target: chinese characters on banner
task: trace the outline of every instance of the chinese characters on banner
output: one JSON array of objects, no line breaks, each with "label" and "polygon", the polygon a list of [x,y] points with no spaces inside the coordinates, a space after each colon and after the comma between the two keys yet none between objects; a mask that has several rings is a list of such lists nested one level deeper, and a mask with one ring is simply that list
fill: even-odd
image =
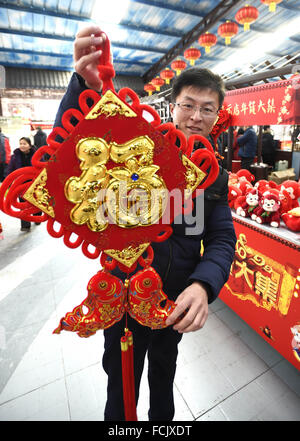
[{"label": "chinese characters on banner", "polygon": [[229,91],[226,94],[223,108],[229,112],[231,116],[231,125],[235,126],[248,125],[266,125],[289,124],[300,124],[300,76],[290,80],[281,81]]},{"label": "chinese characters on banner", "polygon": [[295,329],[300,331],[300,279],[299,256],[300,246],[281,240],[278,236],[271,234],[264,234],[258,229],[253,229],[245,223],[234,218],[234,224],[237,236],[235,257],[232,264],[229,278],[220,294],[220,298],[281,354],[300,370],[300,340],[295,335]]}]

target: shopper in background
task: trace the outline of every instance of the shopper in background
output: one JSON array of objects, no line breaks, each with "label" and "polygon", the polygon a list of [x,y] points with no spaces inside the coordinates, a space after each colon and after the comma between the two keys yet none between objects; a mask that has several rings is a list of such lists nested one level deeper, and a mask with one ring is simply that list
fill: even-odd
[{"label": "shopper in background", "polygon": [[41,127],[37,127],[37,131],[35,135],[34,136],[34,144],[37,149],[43,146],[47,145],[47,136],[45,132],[43,131],[42,131]]},{"label": "shopper in background", "polygon": [[[167,321],[168,327],[156,331],[142,325],[127,316],[127,327],[133,332],[134,344],[134,367],[136,400],[138,400],[140,383],[146,354],[148,354],[148,377],[150,392],[150,401],[149,420],[172,420],[174,416],[173,384],[176,368],[178,345],[184,333],[199,330],[204,326],[208,315],[208,304],[215,300],[228,277],[234,254],[236,239],[230,210],[227,199],[228,191],[228,173],[220,167],[219,175],[215,183],[204,192],[204,228],[202,233],[187,232],[187,225],[184,218],[181,224],[172,224],[173,233],[169,239],[161,243],[153,243],[154,257],[152,265],[162,278],[164,291],[177,305]],[[223,102],[225,92],[222,78],[208,70],[195,67],[183,72],[173,83],[170,108],[174,125],[185,134],[186,138],[196,134],[208,138]],[[102,87],[97,68],[101,51],[105,37],[98,26],[89,26],[78,33],[74,45],[75,72],[71,78],[67,91],[60,105],[54,126],[61,125],[62,114],[71,107],[79,109],[78,98],[80,93],[88,88],[100,92]],[[103,366],[108,376],[107,399],[104,416],[106,420],[124,420],[120,340],[126,325],[124,319],[104,331],[105,341],[104,345]],[[200,256],[201,240],[204,245],[204,254]],[[125,277],[125,273],[113,272],[120,278]],[[194,148],[204,148],[198,144]],[[182,318],[184,311],[186,315]]]},{"label": "shopper in background", "polygon": [[[21,137],[19,141],[19,148],[15,149],[12,155],[9,163],[6,170],[5,176],[9,175],[9,174],[18,169],[32,165],[32,157],[36,150],[36,149],[31,143],[30,138],[26,137]],[[21,220],[21,231],[29,232],[31,227],[31,223],[27,221]],[[24,199],[20,198],[20,202],[24,202]]]},{"label": "shopper in background", "polygon": [[245,132],[245,131],[241,126],[239,129],[234,131],[233,142],[233,160],[238,160],[239,158],[238,154],[239,146],[237,142],[237,139],[242,136]]},{"label": "shopper in background", "polygon": [[0,127],[0,182],[4,182],[3,181],[6,175],[5,172],[11,156],[11,149],[10,145],[9,140],[2,132],[2,130]]},{"label": "shopper in background", "polygon": [[274,170],[275,164],[275,151],[276,153],[275,146],[274,137],[271,132],[270,126],[269,125],[263,127],[262,140],[262,153],[263,163],[267,164],[273,168]]},{"label": "shopper in background", "polygon": [[241,159],[241,168],[246,169],[250,171],[250,167],[253,162],[256,155],[257,149],[257,136],[252,126],[244,126],[245,131],[243,135],[237,138],[237,143],[239,147],[238,155]]}]

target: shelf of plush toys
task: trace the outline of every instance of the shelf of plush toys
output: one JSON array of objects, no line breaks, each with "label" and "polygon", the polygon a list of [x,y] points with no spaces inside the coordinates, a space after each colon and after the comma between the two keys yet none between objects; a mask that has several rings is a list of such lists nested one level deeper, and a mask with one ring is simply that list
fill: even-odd
[{"label": "shelf of plush toys", "polygon": [[292,242],[300,246],[300,206],[299,202],[300,196],[300,183],[294,180],[287,180],[278,185],[272,180],[267,181],[263,179],[254,183],[255,177],[247,170],[242,169],[235,173],[229,173],[229,193],[228,197],[230,206],[234,217],[249,223],[249,224],[262,229]]},{"label": "shelf of plush toys", "polygon": [[278,185],[271,181],[261,180],[254,183],[253,176],[246,170],[241,170],[236,173],[230,173],[229,184],[229,197],[237,239],[235,254],[228,280],[220,293],[220,298],[286,359],[300,370],[300,270],[299,266],[300,258],[300,208],[298,202],[300,191],[298,181],[286,181]]}]

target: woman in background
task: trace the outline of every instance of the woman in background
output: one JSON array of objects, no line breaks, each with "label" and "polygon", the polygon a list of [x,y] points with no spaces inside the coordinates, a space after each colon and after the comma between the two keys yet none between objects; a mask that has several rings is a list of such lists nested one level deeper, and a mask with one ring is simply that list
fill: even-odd
[{"label": "woman in background", "polygon": [[[15,149],[12,155],[9,163],[6,170],[6,176],[18,169],[23,167],[32,166],[32,157],[36,150],[36,149],[31,143],[30,138],[26,137],[21,137],[19,141],[19,148]],[[31,227],[31,223],[27,221],[21,220],[21,231],[29,232]],[[20,201],[24,203],[24,199],[20,198]]]}]

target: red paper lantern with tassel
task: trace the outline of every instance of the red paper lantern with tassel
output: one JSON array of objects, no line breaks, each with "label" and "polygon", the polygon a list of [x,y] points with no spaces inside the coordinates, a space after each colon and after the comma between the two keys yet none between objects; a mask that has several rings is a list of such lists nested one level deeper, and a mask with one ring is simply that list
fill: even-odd
[{"label": "red paper lantern with tassel", "polygon": [[188,49],[184,52],[184,57],[190,61],[190,65],[192,65],[192,67],[195,63],[195,60],[199,59],[201,55],[201,53],[199,49],[192,47]]},{"label": "red paper lantern with tassel", "polygon": [[154,87],[155,85],[156,91],[160,91],[160,87],[164,85],[164,80],[162,78],[158,77],[154,78],[151,82],[151,83]]},{"label": "red paper lantern with tassel", "polygon": [[235,16],[235,20],[240,24],[244,25],[244,31],[249,30],[250,28],[250,24],[256,21],[258,17],[259,13],[257,8],[252,6],[246,5],[246,6],[242,8],[237,12]]},{"label": "red paper lantern with tassel", "polygon": [[155,86],[150,83],[149,83],[145,85],[144,84],[144,89],[147,93],[148,91],[148,96],[151,96],[152,95],[152,91],[153,93],[156,89]]},{"label": "red paper lantern with tassel", "polygon": [[225,44],[228,45],[231,43],[231,38],[237,34],[238,32],[238,25],[234,22],[227,20],[225,23],[221,24],[218,28],[218,33],[221,37],[225,38]]},{"label": "red paper lantern with tassel", "polygon": [[205,51],[206,53],[210,53],[210,48],[215,45],[216,45],[217,41],[217,36],[214,34],[207,32],[206,33],[199,36],[198,42],[201,46],[205,47]]},{"label": "red paper lantern with tassel", "polygon": [[271,12],[275,12],[276,10],[276,5],[282,2],[282,0],[261,0],[261,2],[267,5],[269,5],[269,11]]},{"label": "red paper lantern with tassel", "polygon": [[174,61],[171,64],[171,68],[176,71],[176,75],[178,76],[181,72],[183,70],[187,67],[186,61],[179,59]]},{"label": "red paper lantern with tassel", "polygon": [[161,72],[160,75],[161,78],[166,81],[166,84],[170,84],[170,80],[175,76],[175,73],[171,70],[168,68],[167,68]]}]

